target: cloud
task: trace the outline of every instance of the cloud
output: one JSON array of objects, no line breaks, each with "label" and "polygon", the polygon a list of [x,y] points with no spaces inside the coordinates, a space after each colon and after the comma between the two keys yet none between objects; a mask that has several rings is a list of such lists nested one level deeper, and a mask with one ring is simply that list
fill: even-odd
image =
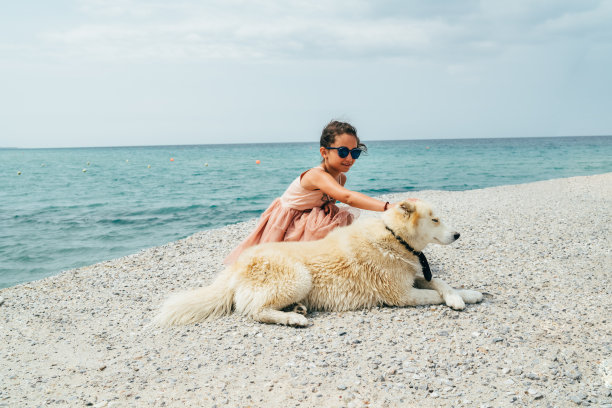
[{"label": "cloud", "polygon": [[[424,20],[410,20],[388,17],[374,19],[362,17],[351,19],[341,16],[337,9],[314,7],[308,3],[300,4],[294,9],[275,2],[259,2],[261,7],[245,6],[246,10],[239,9],[237,2],[231,2],[237,9],[226,6],[210,7],[179,5],[173,9],[174,15],[167,19],[161,17],[163,7],[157,8],[150,5],[142,9],[127,1],[112,2],[97,0],[84,8],[104,22],[93,24],[86,24],[60,31],[45,33],[42,37],[48,46],[62,48],[67,52],[85,53],[92,57],[113,55],[118,58],[175,58],[179,57],[200,59],[213,58],[264,58],[283,59],[296,57],[305,58],[348,58],[384,55],[393,57],[425,52],[433,47],[442,37],[450,35],[453,29],[443,22]],[[104,21],[109,14],[115,17],[114,21]],[[134,9],[140,9],[139,15],[135,17]],[[147,20],[140,19],[141,15],[149,15]]]},{"label": "cloud", "polygon": [[265,0],[186,1],[162,2],[135,0],[79,0],[80,20],[60,29],[47,29],[39,34],[40,42],[37,46],[41,54],[102,60],[123,60],[146,59],[171,60],[181,59],[192,60],[226,59],[243,60],[293,60],[398,58],[418,60],[445,60],[453,64],[462,64],[471,57],[494,56],[508,47],[553,44],[566,39],[609,40],[612,30],[606,22],[612,20],[610,1],[538,1],[516,0],[511,2],[485,1],[460,2],[444,0],[434,2],[417,0],[347,1],[325,2]]},{"label": "cloud", "polygon": [[597,42],[609,42],[612,38],[612,28],[610,24],[612,20],[612,3],[610,1],[598,3],[595,7],[576,10],[572,13],[566,12],[547,18],[537,26],[537,33],[542,35],[572,37],[591,40]]}]

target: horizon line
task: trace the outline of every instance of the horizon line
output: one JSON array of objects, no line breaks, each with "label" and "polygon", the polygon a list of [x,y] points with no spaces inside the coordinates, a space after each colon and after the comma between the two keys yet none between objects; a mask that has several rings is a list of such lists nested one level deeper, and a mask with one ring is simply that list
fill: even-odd
[{"label": "horizon line", "polygon": [[[94,146],[69,146],[47,147],[22,147],[0,146],[0,150],[19,150],[52,149],[77,149],[100,148],[124,148],[147,147],[182,147],[205,146],[213,146],[252,145],[295,144],[301,144],[318,143],[311,141],[293,141],[291,142],[250,142],[216,143],[180,144],[163,144],[141,145],[112,145],[106,146],[102,145]],[[465,137],[443,138],[421,139],[389,139],[361,140],[365,143],[376,142],[420,141],[441,141],[464,140],[487,140],[522,139],[560,138],[593,137],[611,137],[612,134],[600,134],[598,135],[574,135],[552,136],[528,136],[506,137]]]}]

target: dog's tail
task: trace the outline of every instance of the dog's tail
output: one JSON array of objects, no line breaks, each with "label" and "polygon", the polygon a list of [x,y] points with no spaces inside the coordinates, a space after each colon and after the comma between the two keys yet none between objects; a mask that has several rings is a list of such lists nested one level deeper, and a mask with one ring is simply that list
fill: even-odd
[{"label": "dog's tail", "polygon": [[210,286],[204,287],[173,295],[164,302],[159,313],[154,319],[154,323],[160,326],[182,325],[194,323],[209,319],[217,318],[231,313],[233,304],[234,295],[234,291],[231,286],[231,275],[226,268],[215,280]]}]

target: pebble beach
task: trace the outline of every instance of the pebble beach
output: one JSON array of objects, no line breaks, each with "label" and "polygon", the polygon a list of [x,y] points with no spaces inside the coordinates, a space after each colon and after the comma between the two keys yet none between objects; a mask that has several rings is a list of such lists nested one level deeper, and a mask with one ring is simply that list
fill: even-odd
[{"label": "pebble beach", "polygon": [[[237,315],[188,326],[160,328],[150,323],[162,302],[173,292],[206,285],[223,269],[223,258],[254,228],[256,220],[204,231],[184,239],[114,260],[64,272],[56,276],[0,290],[0,406],[189,407],[532,407],[612,406],[612,173],[466,191],[424,191],[379,197],[389,202],[413,196],[430,202],[444,220],[461,233],[461,239],[449,246],[431,245],[425,249],[433,274],[454,286],[483,291],[485,300],[457,312],[444,305],[407,308],[384,307],[350,312],[312,312],[307,316],[312,324],[305,329],[261,324]],[[364,211],[362,217],[378,216]]]}]

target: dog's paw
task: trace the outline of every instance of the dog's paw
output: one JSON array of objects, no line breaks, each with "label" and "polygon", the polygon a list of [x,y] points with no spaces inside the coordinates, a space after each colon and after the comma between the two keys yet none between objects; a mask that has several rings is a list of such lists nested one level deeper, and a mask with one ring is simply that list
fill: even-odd
[{"label": "dog's paw", "polygon": [[296,303],[293,309],[293,312],[301,315],[306,316],[307,314],[307,307],[300,303]]},{"label": "dog's paw", "polygon": [[302,315],[301,314],[293,313],[289,312],[291,313],[287,313],[287,320],[286,324],[290,326],[300,327],[304,327],[308,326],[308,319]]},{"label": "dog's paw", "polygon": [[446,305],[450,307],[455,310],[462,310],[465,308],[465,304],[463,299],[461,295],[457,293],[453,293],[451,294],[446,296],[444,300],[445,300]]},{"label": "dog's paw", "polygon": [[480,292],[472,290],[460,290],[459,293],[463,300],[467,303],[478,303],[482,301],[483,300],[483,296]]}]

